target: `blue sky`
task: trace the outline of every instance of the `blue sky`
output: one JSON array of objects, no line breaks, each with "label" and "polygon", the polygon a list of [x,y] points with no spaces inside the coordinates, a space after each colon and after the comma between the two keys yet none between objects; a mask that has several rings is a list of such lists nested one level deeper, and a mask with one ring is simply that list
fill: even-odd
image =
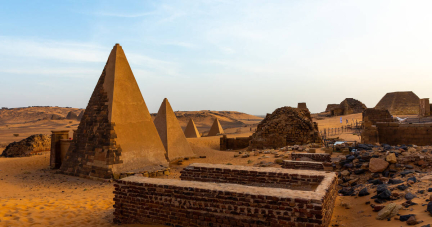
[{"label": "blue sky", "polygon": [[432,49],[432,26],[431,1],[270,1],[226,1],[222,0],[156,1],[17,1],[0,1],[0,106],[14,107],[36,105],[68,106],[85,108],[104,66],[110,51],[116,42],[122,45],[150,112],[157,112],[163,98],[167,97],[175,110],[234,110],[254,114],[266,114],[281,106],[296,106],[298,102],[306,102],[312,112],[322,112],[328,103],[339,103],[346,97],[359,99],[369,107],[374,106],[386,92],[413,90],[420,98],[431,97]]}]

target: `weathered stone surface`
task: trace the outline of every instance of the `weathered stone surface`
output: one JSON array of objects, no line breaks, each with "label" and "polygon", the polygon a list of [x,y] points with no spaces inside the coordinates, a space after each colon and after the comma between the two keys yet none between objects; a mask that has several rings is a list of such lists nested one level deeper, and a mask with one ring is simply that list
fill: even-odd
[{"label": "weathered stone surface", "polygon": [[67,114],[66,119],[71,120],[77,120],[78,119],[78,115],[71,111]]},{"label": "weathered stone surface", "polygon": [[369,165],[369,171],[373,173],[377,172],[381,172],[385,170],[389,165],[390,164],[386,161],[382,159],[378,158],[371,158]]},{"label": "weathered stone surface", "polygon": [[395,92],[387,93],[378,103],[375,107],[377,109],[385,109],[389,111],[393,115],[419,115],[419,107],[420,99],[416,94],[411,91],[406,91],[404,92]]},{"label": "weathered stone surface", "polygon": [[393,164],[396,163],[397,163],[397,159],[395,154],[393,153],[391,153],[386,156],[386,161]]},{"label": "weathered stone surface", "polygon": [[164,146],[166,151],[166,156],[169,162],[179,159],[182,159],[186,157],[190,157],[195,156],[183,132],[179,123],[169,102],[165,97],[162,103],[155,119],[154,118],[154,123]]},{"label": "weathered stone surface", "polygon": [[195,124],[192,118],[191,118],[188,123],[184,131],[186,138],[200,138],[200,135],[198,129],[197,129]]},{"label": "weathered stone surface", "polygon": [[219,134],[223,134],[224,132],[222,127],[218,119],[216,118],[214,121],[214,122],[207,135],[208,136],[215,136]]},{"label": "weathered stone surface", "polygon": [[322,143],[318,130],[317,123],[313,122],[308,109],[301,109],[289,107],[282,107],[275,110],[272,114],[268,114],[264,120],[258,125],[257,130],[252,136],[252,138],[249,149],[278,148],[287,146],[288,145],[299,145],[311,143]]},{"label": "weathered stone surface", "polygon": [[399,210],[403,207],[401,205],[393,203],[389,203],[391,204],[386,205],[383,209],[378,212],[376,219],[381,220],[387,219],[392,217],[398,214]]},{"label": "weathered stone surface", "polygon": [[116,44],[111,52],[107,62],[87,106],[65,159],[60,169],[61,172],[72,175],[84,177],[111,178],[114,173],[120,173],[133,170],[160,168],[168,165],[165,155],[165,149],[159,136],[135,79],[124,52],[121,46]]},{"label": "weathered stone surface", "polygon": [[78,121],[82,121],[81,120],[84,114],[84,110],[82,110],[78,116],[77,119]]},{"label": "weathered stone surface", "polygon": [[33,153],[44,151],[49,151],[51,146],[51,138],[49,135],[43,134],[37,134],[29,137],[18,142],[13,142],[8,145],[4,150],[1,156],[8,157],[23,157],[31,155]]}]

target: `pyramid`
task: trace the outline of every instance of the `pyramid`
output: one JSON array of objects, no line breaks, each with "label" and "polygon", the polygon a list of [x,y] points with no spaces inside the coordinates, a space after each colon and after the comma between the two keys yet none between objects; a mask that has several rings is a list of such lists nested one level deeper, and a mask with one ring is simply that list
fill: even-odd
[{"label": "pyramid", "polygon": [[82,119],[84,112],[85,111],[81,111],[77,118],[77,120],[81,121],[80,120]]},{"label": "pyramid", "polygon": [[166,151],[166,156],[169,162],[178,159],[195,156],[186,138],[176,117],[170,104],[166,98],[165,98],[162,103],[158,112],[154,120],[155,125]]},{"label": "pyramid", "polygon": [[216,136],[218,134],[222,134],[224,133],[223,129],[220,124],[219,120],[216,118],[207,136]]},{"label": "pyramid", "polygon": [[375,107],[377,109],[385,109],[389,111],[393,115],[415,115],[419,114],[419,107],[420,99],[416,94],[411,91],[405,91],[403,92],[395,92],[387,93],[378,103]]},{"label": "pyramid", "polygon": [[198,131],[194,122],[191,118],[186,127],[184,133],[187,139],[188,138],[200,138],[200,136],[199,131]]},{"label": "pyramid", "polygon": [[168,165],[165,156],[165,150],[151,117],[134,76],[121,46],[117,43],[112,50],[87,106],[77,130],[75,131],[73,140],[61,167],[60,172],[71,175],[85,177],[110,178],[115,174],[131,171],[151,170]]},{"label": "pyramid", "polygon": [[74,113],[71,111],[67,114],[66,119],[73,120],[77,120],[78,116]]}]

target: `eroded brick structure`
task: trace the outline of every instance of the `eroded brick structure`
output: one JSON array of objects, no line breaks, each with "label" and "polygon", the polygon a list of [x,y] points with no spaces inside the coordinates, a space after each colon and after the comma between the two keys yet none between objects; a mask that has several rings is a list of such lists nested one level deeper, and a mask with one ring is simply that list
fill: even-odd
[{"label": "eroded brick structure", "polygon": [[[192,226],[304,226],[318,227],[329,225],[337,193],[336,189],[337,177],[335,173],[328,173],[316,171],[290,170],[275,168],[267,168],[205,164],[194,164],[182,171],[182,180],[164,179],[137,177],[122,178],[115,186],[114,223],[157,223],[169,225]],[[312,191],[293,190],[287,189],[288,185],[300,183],[305,185],[318,184]]]},{"label": "eroded brick structure", "polygon": [[303,158],[301,157],[305,157],[313,160],[319,162],[330,162],[331,160],[331,155],[326,153],[292,153],[291,156],[292,160],[297,160]]},{"label": "eroded brick structure", "polygon": [[393,115],[419,115],[419,98],[416,94],[411,91],[406,91],[404,92],[395,92],[387,93],[378,103],[375,107],[377,109],[385,109],[389,111]]},{"label": "eroded brick structure", "polygon": [[335,116],[352,114],[359,113],[363,112],[367,107],[363,103],[358,100],[351,98],[346,98],[346,99],[342,101],[339,105],[331,104],[330,103],[325,111],[329,110],[331,114],[331,115]]},{"label": "eroded brick structure", "polygon": [[220,150],[223,151],[230,150],[234,150],[246,148],[248,147],[252,137],[245,137],[227,138],[227,136],[225,135],[220,138]]},{"label": "eroded brick structure", "polygon": [[323,162],[302,161],[296,161],[288,160],[284,160],[282,164],[282,168],[289,169],[309,170],[318,170],[316,171],[324,170]]},{"label": "eroded brick structure", "polygon": [[388,110],[384,109],[381,109],[369,108],[365,110],[364,110],[362,114],[362,121],[364,125],[364,127],[371,127],[369,126],[374,125],[378,122],[392,122],[394,121]]},{"label": "eroded brick structure", "polygon": [[371,144],[376,143],[383,143],[391,145],[400,145],[404,144],[406,145],[413,144],[421,146],[432,145],[432,123],[416,124],[400,124],[396,122],[379,122],[369,128],[365,129],[362,135],[362,143],[367,143]]},{"label": "eroded brick structure", "polygon": [[429,98],[424,98],[419,100],[420,101],[419,108],[419,114],[421,117],[425,117],[430,116],[430,110],[431,106],[430,108]]},{"label": "eroded brick structure", "polygon": [[310,113],[308,109],[303,109],[288,107],[282,107],[275,110],[272,114],[268,114],[265,118],[257,127],[257,131],[253,134],[249,149],[278,148],[290,145],[299,145],[311,143],[320,143],[322,142],[320,137],[317,124],[313,122]]}]

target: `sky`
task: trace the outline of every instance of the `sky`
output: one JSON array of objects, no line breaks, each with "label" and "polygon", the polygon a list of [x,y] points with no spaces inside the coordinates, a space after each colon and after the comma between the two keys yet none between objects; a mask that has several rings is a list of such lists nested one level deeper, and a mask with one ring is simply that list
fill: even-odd
[{"label": "sky", "polygon": [[297,106],[297,102],[306,102],[311,112],[323,112],[329,103],[339,103],[346,98],[355,98],[373,108],[387,92],[402,91],[412,91],[422,98],[432,98],[432,63],[432,1],[361,0],[357,1],[334,0],[286,1],[223,0],[157,1],[83,1],[78,0],[62,1],[0,1],[0,107],[43,106],[65,106],[85,108],[106,62],[110,52],[115,43],[122,45],[147,106],[152,113],[157,112],[164,98],[168,98],[174,110],[230,110],[259,115],[269,113],[282,106]]}]

